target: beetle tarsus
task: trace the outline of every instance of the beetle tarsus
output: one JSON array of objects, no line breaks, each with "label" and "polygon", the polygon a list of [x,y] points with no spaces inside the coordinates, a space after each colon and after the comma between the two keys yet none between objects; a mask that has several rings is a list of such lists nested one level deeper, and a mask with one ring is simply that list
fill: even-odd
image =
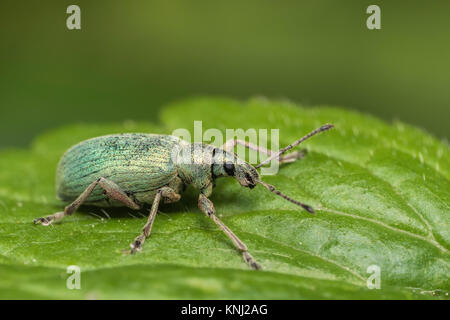
[{"label": "beetle tarsus", "polygon": [[47,226],[51,224],[52,223],[52,219],[51,219],[44,217],[42,218],[37,218],[33,220],[33,223],[36,224],[42,224],[43,226]]},{"label": "beetle tarsus", "polygon": [[34,219],[33,222],[35,224],[40,224],[44,226],[47,226],[53,223],[54,222],[60,221],[64,216],[66,214],[63,212],[57,212],[56,214],[50,215],[46,217],[42,217]]},{"label": "beetle tarsus", "polygon": [[130,245],[131,248],[130,253],[133,254],[137,252],[142,250],[142,244],[144,240],[145,242],[145,236],[143,239],[143,235],[141,235],[136,238],[136,240],[131,244]]},{"label": "beetle tarsus", "polygon": [[255,260],[248,251],[244,251],[243,254],[244,261],[253,269],[256,270],[261,270],[262,268],[262,266],[258,263]]}]

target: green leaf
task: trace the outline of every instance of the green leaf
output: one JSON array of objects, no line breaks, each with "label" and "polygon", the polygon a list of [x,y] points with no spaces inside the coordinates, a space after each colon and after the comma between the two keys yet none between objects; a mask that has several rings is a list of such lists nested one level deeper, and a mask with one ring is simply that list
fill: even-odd
[{"label": "green leaf", "polygon": [[[131,122],[108,125],[74,125],[50,132],[36,139],[30,150],[9,150],[0,152],[0,298],[72,298],[95,299],[113,298],[194,299],[409,299],[448,298],[449,284],[450,212],[450,151],[448,146],[420,130],[401,123],[388,124],[369,116],[330,107],[303,108],[291,103],[254,99],[244,103],[233,100],[200,98],[180,102],[164,108],[159,126]],[[203,120],[203,131],[209,128],[226,129],[280,129],[280,148],[325,123],[334,123],[336,128],[311,139],[301,145],[309,151],[305,159],[281,166],[277,175],[262,177],[290,196],[312,205],[318,213],[310,215],[259,186],[252,190],[240,187],[234,179],[219,179],[211,197],[221,218],[247,245],[251,253],[265,268],[261,272],[249,270],[232,244],[211,221],[198,210],[196,190],[188,189],[179,203],[162,206],[149,239],[141,253],[131,256],[122,253],[142,229],[148,210],[81,208],[77,213],[50,227],[34,226],[32,220],[61,210],[62,205],[54,196],[55,169],[59,158],[68,147],[89,137],[118,132],[138,132],[169,133],[178,128],[192,129],[194,120]],[[81,290],[68,290],[66,269],[70,264],[81,267]],[[379,265],[381,272],[381,290],[369,290],[366,285],[370,265]]]}]

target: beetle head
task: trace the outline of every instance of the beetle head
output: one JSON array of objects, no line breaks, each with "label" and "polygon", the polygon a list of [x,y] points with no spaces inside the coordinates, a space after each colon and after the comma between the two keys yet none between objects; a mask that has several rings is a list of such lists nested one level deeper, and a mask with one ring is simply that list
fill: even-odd
[{"label": "beetle head", "polygon": [[236,154],[222,150],[222,149],[215,148],[213,151],[211,173],[213,178],[224,176],[228,176],[233,177],[239,182],[241,186],[248,187],[251,189],[255,187],[259,180],[259,175],[256,169],[250,164],[236,156]]}]

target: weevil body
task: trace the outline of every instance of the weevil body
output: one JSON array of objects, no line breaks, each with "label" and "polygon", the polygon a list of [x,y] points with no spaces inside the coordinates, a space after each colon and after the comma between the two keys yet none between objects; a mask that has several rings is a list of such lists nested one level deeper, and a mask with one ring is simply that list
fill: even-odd
[{"label": "weevil body", "polygon": [[[147,204],[152,204],[148,219],[141,233],[131,245],[131,253],[141,250],[143,243],[149,236],[161,199],[166,203],[179,201],[186,186],[191,185],[199,191],[198,207],[216,223],[232,241],[238,250],[242,252],[244,260],[254,269],[262,268],[249,253],[245,244],[216,216],[214,205],[208,197],[212,194],[215,179],[226,176],[235,178],[241,186],[252,188],[259,184],[278,195],[312,213],[314,212],[311,207],[288,197],[260,179],[257,168],[275,159],[281,163],[294,161],[303,156],[303,152],[295,152],[282,157],[283,153],[315,134],[331,128],[331,125],[325,125],[275,153],[240,140],[230,140],[221,149],[208,144],[196,143],[191,144],[174,136],[136,133],[103,136],[84,141],[70,148],[62,157],[57,168],[56,185],[58,198],[70,204],[62,211],[46,217],[34,219],[34,223],[50,224],[72,214],[83,204],[107,207],[112,206],[127,206],[136,210]],[[249,148],[267,153],[270,157],[255,167],[235,155],[232,151],[236,144],[242,144]]]}]

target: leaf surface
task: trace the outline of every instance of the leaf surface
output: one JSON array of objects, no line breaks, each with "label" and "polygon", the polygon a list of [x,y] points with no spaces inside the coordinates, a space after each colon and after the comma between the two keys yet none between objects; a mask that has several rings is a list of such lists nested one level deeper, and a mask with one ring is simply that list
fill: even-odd
[{"label": "leaf surface", "polygon": [[[374,299],[447,298],[449,289],[450,209],[450,152],[448,146],[416,128],[400,123],[390,125],[369,116],[330,107],[304,108],[291,103],[254,99],[244,102],[227,99],[198,98],[179,102],[163,109],[159,126],[131,122],[107,125],[74,125],[55,130],[37,138],[29,150],[8,150],[0,152],[0,294],[0,298],[73,298],[96,299],[112,298],[193,299]],[[232,244],[198,209],[196,190],[188,189],[179,203],[161,206],[151,234],[141,253],[131,256],[123,253],[144,225],[147,210],[82,208],[74,215],[50,227],[35,226],[31,223],[34,218],[60,211],[63,204],[54,198],[54,181],[57,162],[66,149],[77,142],[99,135],[123,132],[146,132],[171,134],[177,128],[193,129],[194,120],[202,120],[203,130],[218,128],[225,135],[226,129],[279,129],[280,148],[325,123],[333,123],[336,128],[311,139],[301,145],[309,151],[306,157],[294,163],[281,166],[277,175],[262,178],[290,196],[312,205],[318,214],[310,215],[259,186],[252,190],[240,187],[234,179],[219,179],[211,197],[221,218],[247,245],[251,253],[265,268],[261,273],[249,270]],[[66,286],[68,265],[78,265],[82,271],[82,290],[68,290]],[[381,290],[369,290],[366,285],[370,265],[379,265],[381,272]]]}]

